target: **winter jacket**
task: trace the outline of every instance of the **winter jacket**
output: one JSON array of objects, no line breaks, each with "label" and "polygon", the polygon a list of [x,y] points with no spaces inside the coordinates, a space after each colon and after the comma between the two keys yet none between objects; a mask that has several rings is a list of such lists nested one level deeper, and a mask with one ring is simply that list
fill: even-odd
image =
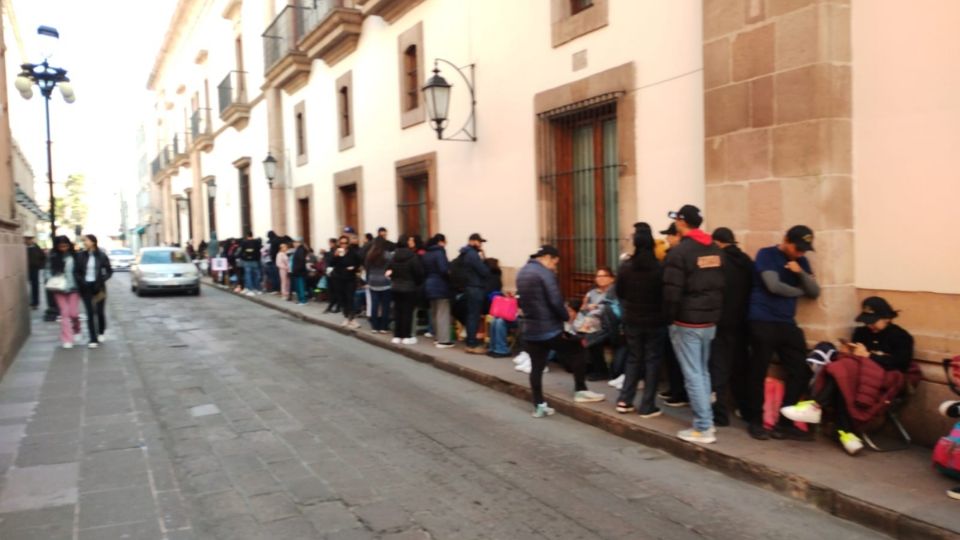
[{"label": "winter jacket", "polygon": [[815,386],[814,393],[819,392],[823,385],[826,375],[833,377],[842,395],[850,417],[858,426],[862,426],[885,412],[896,397],[900,395],[907,383],[914,384],[920,380],[919,372],[914,363],[908,373],[898,370],[886,370],[879,364],[869,358],[840,353],[836,360],[826,365],[819,374]]},{"label": "winter jacket", "polygon": [[387,267],[387,271],[391,271],[392,290],[398,292],[404,292],[408,293],[417,291],[424,280],[424,273],[420,258],[415,252],[407,248],[400,248],[396,250],[393,258]]},{"label": "winter jacket", "polygon": [[664,314],[668,322],[684,325],[714,325],[720,320],[723,300],[724,279],[722,251],[715,245],[709,235],[698,229],[693,229],[688,232],[677,246],[669,251],[665,260],[663,279]]},{"label": "winter jacket", "polygon": [[34,244],[26,248],[27,253],[28,267],[30,271],[38,271],[43,268],[46,263],[46,256],[41,248],[35,244]]},{"label": "winter jacket", "polygon": [[77,280],[75,279],[76,261],[76,254],[73,252],[62,253],[55,249],[50,256],[50,271],[52,276],[61,275],[65,275],[67,283],[67,291],[75,291],[77,287]]},{"label": "winter jacket", "polygon": [[427,253],[422,257],[422,262],[425,274],[425,291],[427,300],[433,300],[446,299],[451,297],[451,291],[449,281],[449,263],[444,246],[434,245],[427,248]]},{"label": "winter jacket", "polygon": [[281,242],[281,238],[273,231],[269,231],[267,234],[269,250],[269,259],[275,262],[277,259],[277,254],[278,254]]},{"label": "winter jacket", "polygon": [[619,268],[615,288],[616,294],[619,299],[623,312],[623,323],[625,327],[640,329],[648,329],[660,327],[666,324],[663,315],[663,298],[662,267],[653,254],[648,252],[639,254],[624,261]]},{"label": "winter jacket", "polygon": [[386,277],[385,273],[393,256],[393,252],[385,252],[382,260],[378,262],[374,261],[369,261],[365,262],[366,274],[366,281],[369,288],[374,291],[383,291],[391,289],[391,283],[390,279]]},{"label": "winter jacket", "polygon": [[486,295],[489,298],[492,293],[501,292],[503,287],[502,282],[502,270],[490,270],[489,276],[486,279],[484,289]]},{"label": "winter jacket", "polygon": [[290,260],[290,274],[296,277],[303,277],[307,275],[307,263],[306,250],[302,245],[293,250],[293,254]]},{"label": "winter jacket", "polygon": [[359,248],[354,245],[350,245],[343,256],[338,256],[335,251],[332,257],[333,277],[340,279],[347,279],[354,278],[359,269],[362,265],[362,261],[359,254]]},{"label": "winter jacket", "polygon": [[530,259],[517,275],[517,288],[519,307],[523,314],[522,332],[526,341],[546,341],[561,334],[569,316],[556,274],[534,259]]},{"label": "winter jacket", "polygon": [[723,328],[738,329],[745,327],[753,284],[754,265],[750,257],[736,246],[732,244],[723,249],[723,269],[725,284],[721,317],[718,326]]},{"label": "winter jacket", "polygon": [[261,239],[257,238],[250,239],[245,239],[240,242],[240,258],[246,262],[260,262],[261,256],[261,252],[263,245]]},{"label": "winter jacket", "polygon": [[[94,252],[86,250],[82,251],[76,254],[75,261],[74,275],[79,287],[87,292],[94,294],[99,293],[104,287],[105,282],[112,276],[113,272],[108,256],[102,251],[98,249]],[[86,268],[91,256],[95,258],[95,278],[94,285],[92,290],[86,290]]]},{"label": "winter jacket", "polygon": [[464,255],[464,262],[467,270],[465,286],[485,289],[487,285],[487,281],[491,273],[489,268],[483,261],[477,249],[469,245],[461,248],[460,253]]}]

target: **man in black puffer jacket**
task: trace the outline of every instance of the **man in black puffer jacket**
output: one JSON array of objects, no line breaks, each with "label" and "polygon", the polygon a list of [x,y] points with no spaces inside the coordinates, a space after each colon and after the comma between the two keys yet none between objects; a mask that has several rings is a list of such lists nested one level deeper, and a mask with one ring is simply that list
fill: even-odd
[{"label": "man in black puffer jacket", "polygon": [[643,419],[659,416],[661,412],[655,405],[659,370],[667,345],[667,332],[662,309],[662,268],[654,253],[654,243],[651,228],[647,223],[636,223],[633,239],[635,251],[632,257],[623,262],[619,270],[615,287],[617,296],[623,308],[623,324],[629,350],[624,382],[616,407],[617,412],[624,414],[635,411],[633,404],[641,371],[645,372],[645,384],[638,412]]},{"label": "man in black puffer jacket", "polygon": [[723,254],[709,235],[699,229],[703,221],[699,209],[692,205],[685,205],[679,211],[669,213],[683,237],[679,245],[669,251],[664,264],[664,313],[669,324],[669,335],[682,369],[694,416],[693,428],[679,432],[678,437],[689,442],[712,443],[716,441],[710,398],[711,390],[709,366],[710,344],[716,333],[716,325],[721,319],[724,287]]},{"label": "man in black puffer jacket", "polygon": [[713,406],[714,422],[716,426],[729,426],[728,389],[732,390],[734,401],[738,409],[743,407],[747,353],[747,314],[752,287],[754,266],[751,258],[738,247],[734,234],[728,227],[716,228],[712,236],[717,245],[723,252],[723,267],[725,282],[722,313],[717,328],[717,333],[711,345],[710,368],[712,388],[716,395],[716,400]]}]

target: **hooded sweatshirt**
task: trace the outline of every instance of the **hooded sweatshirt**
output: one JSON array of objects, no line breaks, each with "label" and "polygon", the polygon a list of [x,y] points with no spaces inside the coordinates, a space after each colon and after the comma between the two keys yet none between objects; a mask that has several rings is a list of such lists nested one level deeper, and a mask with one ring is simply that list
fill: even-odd
[{"label": "hooded sweatshirt", "polygon": [[686,233],[680,243],[668,252],[664,265],[663,283],[664,281],[663,300],[664,314],[668,322],[682,326],[699,327],[714,326],[721,319],[725,281],[723,269],[723,252],[714,243],[710,235],[699,229],[692,229]]},{"label": "hooded sweatshirt", "polygon": [[392,290],[398,292],[416,292],[424,279],[424,273],[420,258],[414,251],[404,247],[397,249],[387,268],[392,272],[390,277],[392,284]]}]

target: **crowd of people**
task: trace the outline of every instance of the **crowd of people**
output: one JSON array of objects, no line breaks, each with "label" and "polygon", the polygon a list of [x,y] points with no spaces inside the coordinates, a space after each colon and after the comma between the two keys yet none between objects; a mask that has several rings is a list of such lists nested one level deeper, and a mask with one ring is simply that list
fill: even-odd
[{"label": "crowd of people", "polygon": [[[551,360],[574,375],[573,400],[579,404],[604,401],[604,395],[590,390],[587,382],[604,380],[619,390],[615,411],[651,419],[662,414],[661,406],[691,408],[693,425],[677,434],[681,439],[705,445],[717,441],[717,428],[730,426],[733,413],[744,420],[751,438],[813,441],[810,424],[820,423],[823,409],[833,411],[836,438],[849,453],[857,454],[864,446],[856,433],[884,411],[889,397],[903,390],[912,361],[913,341],[909,333],[892,322],[898,314],[883,298],[867,298],[851,340],[818,345],[819,354],[808,355],[806,336],[795,320],[799,298],[817,298],[821,291],[806,253],[813,251],[814,231],[801,224],[788,229],[780,243],[759,250],[754,260],[740,249],[734,233],[724,226],[705,233],[700,209],[690,204],[668,214],[672,221],[657,240],[649,223],[634,224],[632,253],[622,255],[619,269],[597,268],[594,286],[581,298],[567,299],[557,276],[561,251],[544,244],[517,273],[515,290],[504,290],[499,262],[485,254],[486,238],[474,232],[451,260],[445,235],[437,234],[427,240],[405,233],[392,242],[385,227],[362,238],[350,226],[317,253],[301,239],[268,233],[265,243],[248,231],[243,238],[206,244],[209,256],[227,259],[227,269],[214,277],[243,295],[277,294],[298,305],[326,301],[326,312],[342,314],[342,326],[360,330],[360,318],[367,318],[371,333],[392,334],[394,345],[416,345],[421,334],[443,350],[463,339],[466,352],[500,358],[513,356],[517,371],[529,373],[535,418],[555,413],[543,397],[542,378]],[[776,357],[783,375],[783,408],[773,424],[764,421],[769,366]],[[860,374],[870,372],[878,382],[865,381]],[[661,371],[667,378],[664,390],[660,391]]]}]

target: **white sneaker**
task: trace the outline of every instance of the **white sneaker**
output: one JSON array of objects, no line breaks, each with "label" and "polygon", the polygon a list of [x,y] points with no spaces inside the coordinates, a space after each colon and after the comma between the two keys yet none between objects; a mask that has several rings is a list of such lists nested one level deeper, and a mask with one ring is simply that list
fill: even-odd
[{"label": "white sneaker", "polygon": [[691,428],[689,429],[683,430],[677,433],[678,438],[690,442],[704,444],[710,444],[716,442],[715,432],[711,432],[710,430],[703,432]]},{"label": "white sneaker", "polygon": [[361,326],[358,322],[354,321],[350,321],[350,322],[348,325],[349,328],[355,329],[359,329]]},{"label": "white sneaker", "polygon": [[522,373],[530,374],[532,370],[532,364],[528,359],[520,363],[515,366],[515,370]]},{"label": "white sneaker", "polygon": [[99,334],[98,339],[99,342],[103,342],[107,340],[107,338],[105,334]]},{"label": "white sneaker", "polygon": [[99,347],[99,344],[96,342],[90,342],[92,343],[88,343],[88,348],[91,349],[95,349]]},{"label": "white sneaker", "polygon": [[578,403],[592,403],[601,402],[605,400],[605,396],[601,394],[587,390],[576,392],[574,396],[574,401]]},{"label": "white sneaker", "polygon": [[455,344],[451,343],[437,343],[436,342],[435,347],[439,349],[447,349],[455,347]]},{"label": "white sneaker", "polygon": [[608,385],[618,390],[622,390],[625,378],[625,374],[623,374],[609,381],[608,380]]},{"label": "white sneaker", "polygon": [[796,422],[801,422],[813,424],[818,424],[821,422],[822,410],[815,400],[801,401],[795,405],[782,407],[780,411],[785,417]]},{"label": "white sneaker", "polygon": [[425,338],[430,339],[434,337],[434,336],[432,333],[428,332],[427,331],[424,335]]},{"label": "white sneaker", "polygon": [[409,338],[406,338],[402,340],[402,344],[405,345],[416,345],[418,342],[417,338],[413,337]]},{"label": "white sneaker", "polygon": [[246,296],[251,297],[255,295],[252,291],[251,291],[248,290],[243,293]]},{"label": "white sneaker", "polygon": [[857,455],[863,448],[862,440],[853,433],[838,430],[839,439],[843,447],[848,454],[852,456]]},{"label": "white sneaker", "polygon": [[556,411],[545,403],[541,403],[536,406],[535,410],[532,414],[532,417],[537,418],[541,418],[554,415]]},{"label": "white sneaker", "polygon": [[517,366],[526,362],[529,363],[530,361],[530,357],[528,353],[524,351],[519,354],[513,359],[513,363]]},{"label": "white sneaker", "polygon": [[63,349],[70,349],[74,348],[74,344],[72,343],[64,343],[62,346]]},{"label": "white sneaker", "polygon": [[348,320],[343,320],[340,325],[342,327],[346,327],[349,325],[350,321]]},{"label": "white sneaker", "polygon": [[398,337],[395,337],[391,339],[391,343],[394,344],[401,344],[403,340],[402,339]]}]

